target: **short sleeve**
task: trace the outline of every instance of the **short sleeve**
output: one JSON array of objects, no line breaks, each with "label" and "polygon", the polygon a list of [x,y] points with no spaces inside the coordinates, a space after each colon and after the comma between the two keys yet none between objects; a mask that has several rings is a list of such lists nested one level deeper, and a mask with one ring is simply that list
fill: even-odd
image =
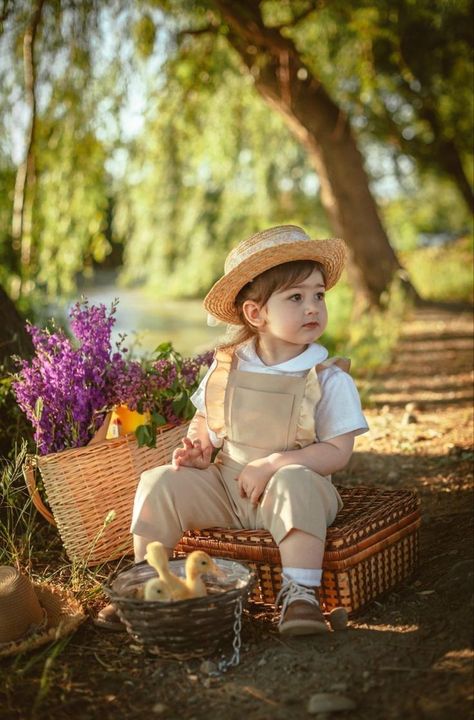
[{"label": "short sleeve", "polygon": [[318,373],[321,390],[321,398],[315,409],[315,421],[316,433],[319,441],[325,441],[343,434],[351,432],[357,435],[367,432],[369,428],[362,411],[360,399],[356,386],[351,376],[336,366],[331,366]]}]

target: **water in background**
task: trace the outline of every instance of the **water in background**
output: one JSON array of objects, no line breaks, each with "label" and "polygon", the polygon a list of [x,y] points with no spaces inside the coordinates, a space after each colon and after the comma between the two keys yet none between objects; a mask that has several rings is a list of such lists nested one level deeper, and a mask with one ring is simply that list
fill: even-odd
[{"label": "water in background", "polygon": [[[118,339],[120,334],[127,334],[127,339],[123,346],[133,349],[134,354],[141,355],[151,354],[161,342],[171,341],[176,350],[187,357],[213,348],[225,330],[225,326],[209,327],[207,323],[207,316],[200,300],[155,300],[148,290],[137,288],[123,288],[116,285],[112,277],[102,276],[96,282],[83,286],[79,294],[68,303],[64,312],[83,295],[88,298],[90,304],[105,304],[108,308],[116,297],[119,301],[115,316],[116,320],[112,337],[114,342]],[[49,313],[54,315],[54,308],[49,308]]]}]

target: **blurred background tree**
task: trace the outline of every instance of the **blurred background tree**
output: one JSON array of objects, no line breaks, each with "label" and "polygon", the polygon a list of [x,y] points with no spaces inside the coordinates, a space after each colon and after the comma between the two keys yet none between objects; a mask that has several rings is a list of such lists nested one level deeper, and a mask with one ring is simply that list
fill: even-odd
[{"label": "blurred background tree", "polygon": [[352,247],[352,279],[370,303],[376,302],[401,266],[397,254],[417,245],[421,233],[465,233],[470,229],[472,202],[472,4],[464,0],[457,2],[335,0],[327,4],[302,0],[247,0],[237,3],[220,0],[144,0],[131,4],[120,1],[71,3],[58,0],[4,0],[0,12],[1,99],[3,109],[0,120],[0,283],[21,309],[43,298],[72,292],[77,280],[97,267],[121,267],[123,281],[150,283],[163,294],[200,297],[219,274],[227,249],[248,233],[272,223],[297,222],[315,234],[341,233]]}]

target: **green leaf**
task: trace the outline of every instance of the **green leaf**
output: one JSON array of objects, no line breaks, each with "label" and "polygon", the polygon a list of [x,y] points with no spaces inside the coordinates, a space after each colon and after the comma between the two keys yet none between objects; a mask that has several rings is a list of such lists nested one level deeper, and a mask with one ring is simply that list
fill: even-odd
[{"label": "green leaf", "polygon": [[185,409],[188,402],[188,397],[187,393],[183,392],[173,400],[172,405],[174,412],[179,416],[181,416]]},{"label": "green leaf", "polygon": [[157,354],[168,354],[172,352],[172,343],[170,342],[163,342],[155,348],[154,353]]},{"label": "green leaf", "polygon": [[135,433],[139,447],[147,446],[150,447],[156,447],[156,435],[151,425],[141,425],[136,428]]},{"label": "green leaf", "polygon": [[158,427],[162,426],[163,425],[167,422],[165,417],[160,414],[156,412],[152,412],[151,417],[154,424]]},{"label": "green leaf", "polygon": [[183,419],[187,421],[191,419],[195,415],[196,409],[192,402],[188,399],[186,406],[183,413],[182,414]]}]

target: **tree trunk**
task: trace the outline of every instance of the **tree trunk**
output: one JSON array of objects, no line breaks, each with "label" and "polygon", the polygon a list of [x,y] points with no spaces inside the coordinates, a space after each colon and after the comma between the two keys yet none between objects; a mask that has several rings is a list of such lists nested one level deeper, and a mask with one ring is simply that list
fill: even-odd
[{"label": "tree trunk", "polygon": [[[380,221],[375,203],[369,189],[367,176],[348,119],[331,99],[325,89],[301,60],[293,42],[282,36],[278,29],[266,27],[262,20],[258,0],[246,0],[236,3],[231,0],[215,0],[215,4],[229,27],[228,40],[239,54],[255,80],[256,87],[266,102],[282,114],[291,131],[307,149],[321,183],[321,200],[333,226],[334,232],[345,240],[352,256],[350,266],[351,281],[371,305],[378,304],[383,293],[401,267]],[[411,293],[416,296],[414,289],[408,284]]]},{"label": "tree trunk", "polygon": [[18,312],[13,302],[2,287],[0,285],[0,366],[9,371],[14,370],[14,364],[11,359],[11,355],[17,355],[23,357],[30,357],[33,353],[33,346],[31,338],[26,330],[24,318]]},{"label": "tree trunk", "polygon": [[40,24],[44,0],[37,0],[23,38],[23,51],[25,90],[25,98],[30,115],[25,141],[26,147],[24,160],[18,168],[15,183],[13,203],[12,232],[13,247],[20,253],[20,276],[23,281],[29,275],[32,245],[32,225],[33,191],[36,176],[34,148],[36,125],[36,81],[35,42],[38,28]]}]

